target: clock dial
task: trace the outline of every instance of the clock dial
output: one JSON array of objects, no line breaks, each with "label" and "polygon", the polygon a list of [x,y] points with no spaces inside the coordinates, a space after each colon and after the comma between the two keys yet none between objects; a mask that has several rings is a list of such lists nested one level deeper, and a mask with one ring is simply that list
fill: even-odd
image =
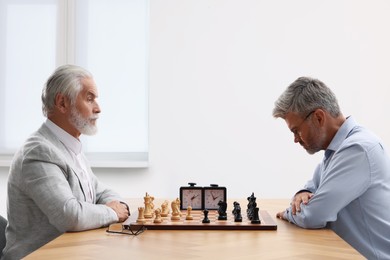
[{"label": "clock dial", "polygon": [[189,206],[191,206],[193,210],[194,209],[202,209],[202,189],[184,189],[182,195],[182,203],[183,209],[185,209]]},{"label": "clock dial", "polygon": [[226,201],[226,188],[224,187],[219,187],[207,188],[208,187],[204,188],[205,205],[204,205],[206,209],[218,209],[219,207],[218,205],[219,201]]},{"label": "clock dial", "polygon": [[199,210],[203,209],[204,201],[203,193],[203,189],[204,188],[195,186],[197,184],[195,183],[187,183],[191,186],[185,187],[180,187],[180,209],[183,210],[187,209],[188,206],[190,206],[195,210]]}]

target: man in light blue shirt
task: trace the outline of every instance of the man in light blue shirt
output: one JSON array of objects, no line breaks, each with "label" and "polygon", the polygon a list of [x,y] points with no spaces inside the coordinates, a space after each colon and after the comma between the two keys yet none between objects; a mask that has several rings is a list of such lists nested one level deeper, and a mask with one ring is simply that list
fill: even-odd
[{"label": "man in light blue shirt", "polygon": [[294,195],[289,208],[277,214],[279,218],[286,220],[303,228],[313,229],[326,227],[330,228],[368,259],[390,259],[390,158],[381,140],[371,132],[357,124],[352,117],[345,118],[341,112],[335,95],[324,83],[316,79],[301,77],[292,83],[279,98],[275,103],[273,114],[275,118],[283,118],[294,135],[294,142],[299,143],[309,154],[313,154],[321,150],[325,150],[323,161],[316,167],[312,180],[308,181],[305,187]]}]

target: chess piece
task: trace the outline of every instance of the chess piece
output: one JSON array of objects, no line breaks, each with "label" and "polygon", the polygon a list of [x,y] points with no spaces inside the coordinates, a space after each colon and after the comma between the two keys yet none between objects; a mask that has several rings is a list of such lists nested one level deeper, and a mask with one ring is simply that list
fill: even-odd
[{"label": "chess piece", "polygon": [[147,218],[151,218],[153,217],[153,213],[154,205],[153,203],[154,197],[150,196],[147,192],[144,198],[145,209],[144,213],[144,217]]},{"label": "chess piece", "polygon": [[161,214],[162,217],[167,217],[169,213],[168,202],[166,199],[163,204],[161,206],[162,211]]},{"label": "chess piece", "polygon": [[202,223],[210,223],[210,221],[208,217],[208,215],[209,211],[206,209],[203,211],[204,215],[204,220],[203,218]]},{"label": "chess piece", "polygon": [[257,206],[254,210],[253,219],[252,217],[251,224],[261,224],[261,222],[259,216],[259,209]]},{"label": "chess piece", "polygon": [[154,223],[160,223],[162,222],[161,213],[161,209],[159,208],[155,210],[155,216]]},{"label": "chess piece", "polygon": [[179,209],[180,205],[180,201],[178,197],[177,199],[171,202],[172,213],[171,220],[180,220],[181,214]]},{"label": "chess piece", "polygon": [[233,202],[233,207],[232,214],[236,214],[235,213],[237,206],[241,205],[236,201]]},{"label": "chess piece", "polygon": [[193,216],[191,214],[192,208],[193,207],[189,206],[188,205],[187,210],[186,220],[193,220]]},{"label": "chess piece", "polygon": [[239,203],[236,201],[233,203],[234,207],[234,208],[232,212],[234,216],[234,222],[242,222],[241,208]]},{"label": "chess piece", "polygon": [[239,208],[238,210],[237,208],[236,214],[234,216],[234,222],[242,222],[241,208]]},{"label": "chess piece", "polygon": [[138,223],[145,223],[146,221],[146,219],[144,217],[144,207],[138,207],[138,217],[136,221]]},{"label": "chess piece", "polygon": [[219,217],[218,215],[218,220],[227,220],[227,216],[226,212],[227,208],[227,203],[223,201],[219,201],[218,204],[219,208],[218,211]]},{"label": "chess piece", "polygon": [[252,220],[253,218],[254,213],[254,209],[257,207],[256,198],[254,195],[253,191],[251,195],[251,196],[247,198],[248,202],[247,209],[247,216],[249,220]]}]

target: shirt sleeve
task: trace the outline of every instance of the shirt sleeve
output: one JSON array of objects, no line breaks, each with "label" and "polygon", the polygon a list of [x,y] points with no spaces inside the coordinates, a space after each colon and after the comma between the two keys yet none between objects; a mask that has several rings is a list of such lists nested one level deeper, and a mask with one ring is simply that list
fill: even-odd
[{"label": "shirt sleeve", "polygon": [[[303,228],[324,228],[328,222],[336,221],[338,212],[352,201],[358,197],[368,188],[370,179],[370,170],[367,155],[363,147],[355,143],[350,146],[342,148],[333,155],[326,168],[323,163],[317,168],[312,180],[307,183],[306,189],[313,190],[314,194],[307,205],[301,204],[301,211],[293,215],[291,207],[286,210],[284,217],[289,221]],[[318,187],[315,186],[318,182]]]},{"label": "shirt sleeve", "polygon": [[123,200],[119,194],[111,189],[110,189],[100,182],[94,174],[92,174],[92,178],[91,178],[95,189],[96,195],[96,199],[95,203],[98,204],[105,204],[109,202],[114,200],[121,201]]}]

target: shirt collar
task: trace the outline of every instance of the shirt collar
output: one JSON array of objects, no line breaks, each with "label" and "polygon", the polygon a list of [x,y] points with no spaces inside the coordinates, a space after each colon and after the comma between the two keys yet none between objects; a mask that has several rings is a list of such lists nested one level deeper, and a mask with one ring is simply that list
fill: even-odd
[{"label": "shirt collar", "polygon": [[46,125],[62,143],[71,151],[76,155],[80,154],[82,150],[82,145],[80,141],[76,138],[71,135],[51,121],[52,120],[47,119],[45,123]]},{"label": "shirt collar", "polygon": [[357,124],[352,116],[349,116],[341,126],[334,137],[333,138],[331,142],[325,151],[325,156],[326,158],[340,147],[342,143],[348,136],[352,129],[357,126]]}]

